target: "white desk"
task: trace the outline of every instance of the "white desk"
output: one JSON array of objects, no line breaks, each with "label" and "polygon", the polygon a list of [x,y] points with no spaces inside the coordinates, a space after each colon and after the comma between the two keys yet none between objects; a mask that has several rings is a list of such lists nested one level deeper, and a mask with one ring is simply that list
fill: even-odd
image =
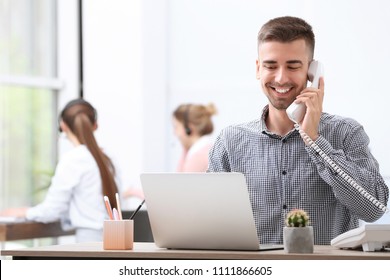
[{"label": "white desk", "polygon": [[92,243],[85,243],[58,245],[1,251],[1,256],[12,256],[13,259],[184,259],[211,259],[264,260],[381,260],[390,260],[390,251],[376,252],[366,252],[354,250],[342,250],[329,246],[314,246],[314,254],[286,254],[283,250],[263,251],[238,251],[206,250],[183,250],[165,249],[157,248],[154,243],[134,243],[134,250],[103,250],[102,242],[94,242]]}]

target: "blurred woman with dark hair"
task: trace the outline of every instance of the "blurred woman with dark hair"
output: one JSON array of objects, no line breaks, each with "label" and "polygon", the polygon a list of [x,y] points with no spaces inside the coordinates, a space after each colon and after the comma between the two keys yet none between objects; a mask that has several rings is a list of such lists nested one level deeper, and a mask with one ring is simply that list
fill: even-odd
[{"label": "blurred woman with dark hair", "polygon": [[11,208],[0,213],[1,216],[15,216],[46,223],[58,220],[70,222],[71,227],[76,230],[76,242],[93,241],[102,241],[103,222],[108,216],[103,199],[104,195],[108,196],[112,207],[116,207],[115,193],[119,191],[115,180],[115,168],[109,157],[100,149],[94,136],[94,132],[97,128],[97,112],[91,104],[81,98],[69,102],[60,114],[59,128],[72,144],[72,149],[62,156],[58,163],[48,191],[43,202],[34,207],[28,208]]}]

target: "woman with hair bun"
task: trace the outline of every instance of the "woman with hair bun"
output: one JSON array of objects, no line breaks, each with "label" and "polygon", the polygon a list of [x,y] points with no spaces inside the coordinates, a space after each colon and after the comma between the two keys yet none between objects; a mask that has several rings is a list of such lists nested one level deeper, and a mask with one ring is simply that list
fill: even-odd
[{"label": "woman with hair bun", "polygon": [[173,119],[174,131],[181,144],[183,149],[182,154],[177,167],[177,172],[206,172],[208,167],[208,153],[213,144],[213,142],[210,136],[214,128],[211,117],[217,113],[216,107],[211,103],[207,105],[193,104],[183,104],[177,107],[173,114]]}]

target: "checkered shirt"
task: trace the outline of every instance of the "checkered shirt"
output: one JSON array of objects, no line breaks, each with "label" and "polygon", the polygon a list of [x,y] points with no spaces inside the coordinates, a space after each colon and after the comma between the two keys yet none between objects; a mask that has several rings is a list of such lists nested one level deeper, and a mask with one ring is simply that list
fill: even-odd
[{"label": "checkered shirt", "polygon": [[[383,212],[344,180],[341,176],[334,172],[312,148],[305,145],[298,132],[294,129],[284,136],[279,136],[267,130],[265,119],[269,111],[266,105],[261,118],[244,124],[230,126],[222,130],[218,136],[209,154],[209,172],[240,172],[245,175],[260,243],[283,243],[283,228],[286,215],[290,210],[297,208],[304,209],[309,214],[314,231],[314,243],[321,245],[329,245],[331,240],[338,235],[359,226],[359,219],[369,222],[373,222],[382,216]],[[379,172],[379,166],[369,149],[369,139],[361,125],[354,120],[333,115],[323,113],[319,125],[319,137],[315,142],[328,156],[367,191],[386,206],[389,194],[389,190]]]}]

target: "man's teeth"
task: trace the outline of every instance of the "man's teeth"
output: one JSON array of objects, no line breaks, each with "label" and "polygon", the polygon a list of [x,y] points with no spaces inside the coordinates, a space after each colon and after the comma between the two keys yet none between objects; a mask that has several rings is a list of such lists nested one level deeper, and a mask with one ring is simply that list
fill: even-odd
[{"label": "man's teeth", "polygon": [[287,92],[291,89],[289,88],[285,89],[281,89],[275,88],[275,91],[279,92],[277,93],[282,93],[282,94]]}]

